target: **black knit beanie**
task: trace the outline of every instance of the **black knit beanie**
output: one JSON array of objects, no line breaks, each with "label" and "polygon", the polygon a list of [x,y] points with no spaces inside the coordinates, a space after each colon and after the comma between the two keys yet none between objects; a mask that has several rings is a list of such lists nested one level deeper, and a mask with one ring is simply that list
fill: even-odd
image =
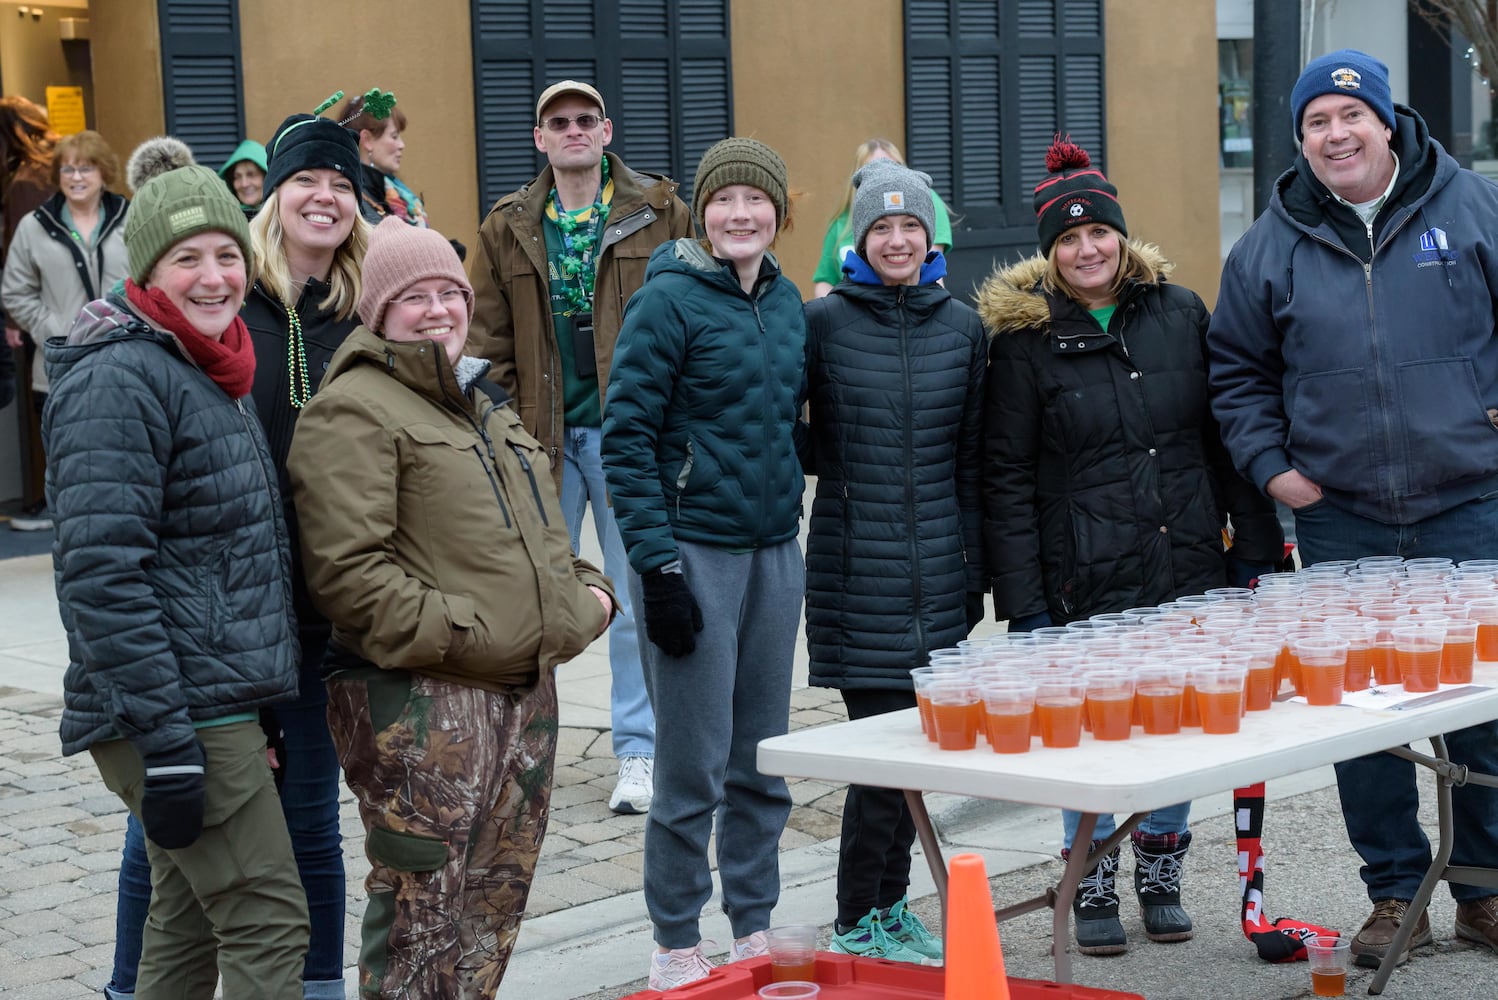
[{"label": "black knit beanie", "polygon": [[1037,229],[1041,255],[1048,256],[1052,246],[1066,229],[1091,223],[1104,223],[1127,237],[1127,230],[1116,187],[1110,183],[1099,169],[1093,167],[1085,150],[1058,134],[1046,155],[1048,176],[1035,187],[1033,203],[1037,217]]},{"label": "black knit beanie", "polygon": [[693,213],[699,227],[704,232],[703,209],[710,196],[722,188],[735,184],[746,184],[765,192],[775,205],[777,227],[784,222],[788,206],[787,173],[785,163],[776,151],[765,144],[751,138],[731,137],[717,142],[704,153],[695,175],[693,195]]},{"label": "black knit beanie", "polygon": [[285,180],[296,172],[307,169],[333,169],[351,180],[357,189],[361,178],[358,140],[355,134],[332,120],[303,113],[288,116],[278,128],[267,147],[268,161],[264,187],[266,198]]}]

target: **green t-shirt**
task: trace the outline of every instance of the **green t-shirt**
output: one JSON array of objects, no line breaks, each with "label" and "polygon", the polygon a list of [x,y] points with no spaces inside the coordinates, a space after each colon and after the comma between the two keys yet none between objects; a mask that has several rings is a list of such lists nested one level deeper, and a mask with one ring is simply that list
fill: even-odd
[{"label": "green t-shirt", "polygon": [[1105,333],[1108,330],[1109,324],[1117,308],[1117,303],[1097,309],[1088,310],[1090,314],[1099,325]]},{"label": "green t-shirt", "polygon": [[[842,280],[842,264],[847,252],[853,248],[850,212],[844,212],[830,224],[824,238],[822,253],[813,276],[813,281],[835,285]],[[933,244],[943,246],[950,250],[953,244],[948,210],[938,195],[932,191],[935,208],[935,230]]]},{"label": "green t-shirt", "polygon": [[[543,229],[545,240],[554,332],[563,375],[563,421],[566,426],[601,427],[601,410],[599,385],[596,374],[584,377],[578,375],[575,356],[572,308],[565,295],[560,263],[565,251],[562,236],[549,209],[543,215]],[[614,187],[610,181],[603,194],[604,201],[611,200]]]}]

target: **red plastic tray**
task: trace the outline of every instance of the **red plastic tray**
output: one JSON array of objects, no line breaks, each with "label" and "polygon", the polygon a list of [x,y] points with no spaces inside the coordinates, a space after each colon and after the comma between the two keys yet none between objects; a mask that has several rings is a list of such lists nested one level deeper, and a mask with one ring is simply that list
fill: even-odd
[{"label": "red plastic tray", "polygon": [[[821,988],[819,1000],[914,1000],[944,997],[944,974],[943,969],[820,951],[816,954],[815,977]],[[648,990],[637,993],[625,1000],[646,1000],[667,997],[677,1000],[757,1000],[757,989],[772,982],[769,956],[762,957],[724,965],[702,980],[667,992]],[[1011,1000],[1146,1000],[1138,994],[1010,977],[1008,983]]]}]

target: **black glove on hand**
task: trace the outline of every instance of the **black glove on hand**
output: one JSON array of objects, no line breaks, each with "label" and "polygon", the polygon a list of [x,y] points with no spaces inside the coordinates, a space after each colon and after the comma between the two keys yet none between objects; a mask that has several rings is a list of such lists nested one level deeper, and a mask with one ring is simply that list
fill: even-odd
[{"label": "black glove on hand", "polygon": [[274,752],[276,762],[273,769],[273,775],[278,794],[283,787],[286,774],[287,752],[283,729],[274,709],[270,707],[262,707],[258,714],[259,724],[267,740],[267,748]]},{"label": "black glove on hand", "polygon": [[641,581],[644,599],[643,617],[647,636],[665,655],[674,658],[685,657],[694,651],[696,646],[695,635],[705,627],[701,611],[680,571],[670,572],[658,569],[642,574]]},{"label": "black glove on hand", "polygon": [[187,848],[202,834],[205,796],[204,751],[195,737],[191,742],[169,750],[145,755],[144,793],[141,808],[141,821],[147,836],[160,847],[171,850]]},{"label": "black glove on hand", "polygon": [[984,601],[986,593],[982,591],[976,592],[966,592],[965,603],[967,630],[969,634],[985,619],[985,605]]}]

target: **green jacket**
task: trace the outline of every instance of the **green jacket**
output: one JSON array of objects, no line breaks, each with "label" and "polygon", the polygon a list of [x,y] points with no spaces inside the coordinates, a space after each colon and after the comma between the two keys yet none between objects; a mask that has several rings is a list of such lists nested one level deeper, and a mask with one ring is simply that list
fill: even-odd
[{"label": "green jacket", "polygon": [[678,559],[676,539],[735,550],[757,548],[796,537],[805,483],[792,435],[803,397],[805,329],[800,294],[769,254],[752,294],[746,294],[729,266],[719,263],[694,239],[680,239],[659,248],[651,257],[645,284],[630,302],[616,348],[603,424],[603,461],[615,515],[632,569],[642,574]]},{"label": "green jacket", "polygon": [[334,625],[334,642],[380,667],[405,669],[494,691],[529,686],[543,671],[580,653],[605,627],[604,610],[588,584],[613,592],[599,570],[572,554],[568,531],[539,445],[523,428],[500,389],[481,380],[464,394],[444,353],[425,343],[390,343],[360,326],[335,353],[322,385],[297,422],[288,463],[300,525],[306,576],[314,603]]}]

